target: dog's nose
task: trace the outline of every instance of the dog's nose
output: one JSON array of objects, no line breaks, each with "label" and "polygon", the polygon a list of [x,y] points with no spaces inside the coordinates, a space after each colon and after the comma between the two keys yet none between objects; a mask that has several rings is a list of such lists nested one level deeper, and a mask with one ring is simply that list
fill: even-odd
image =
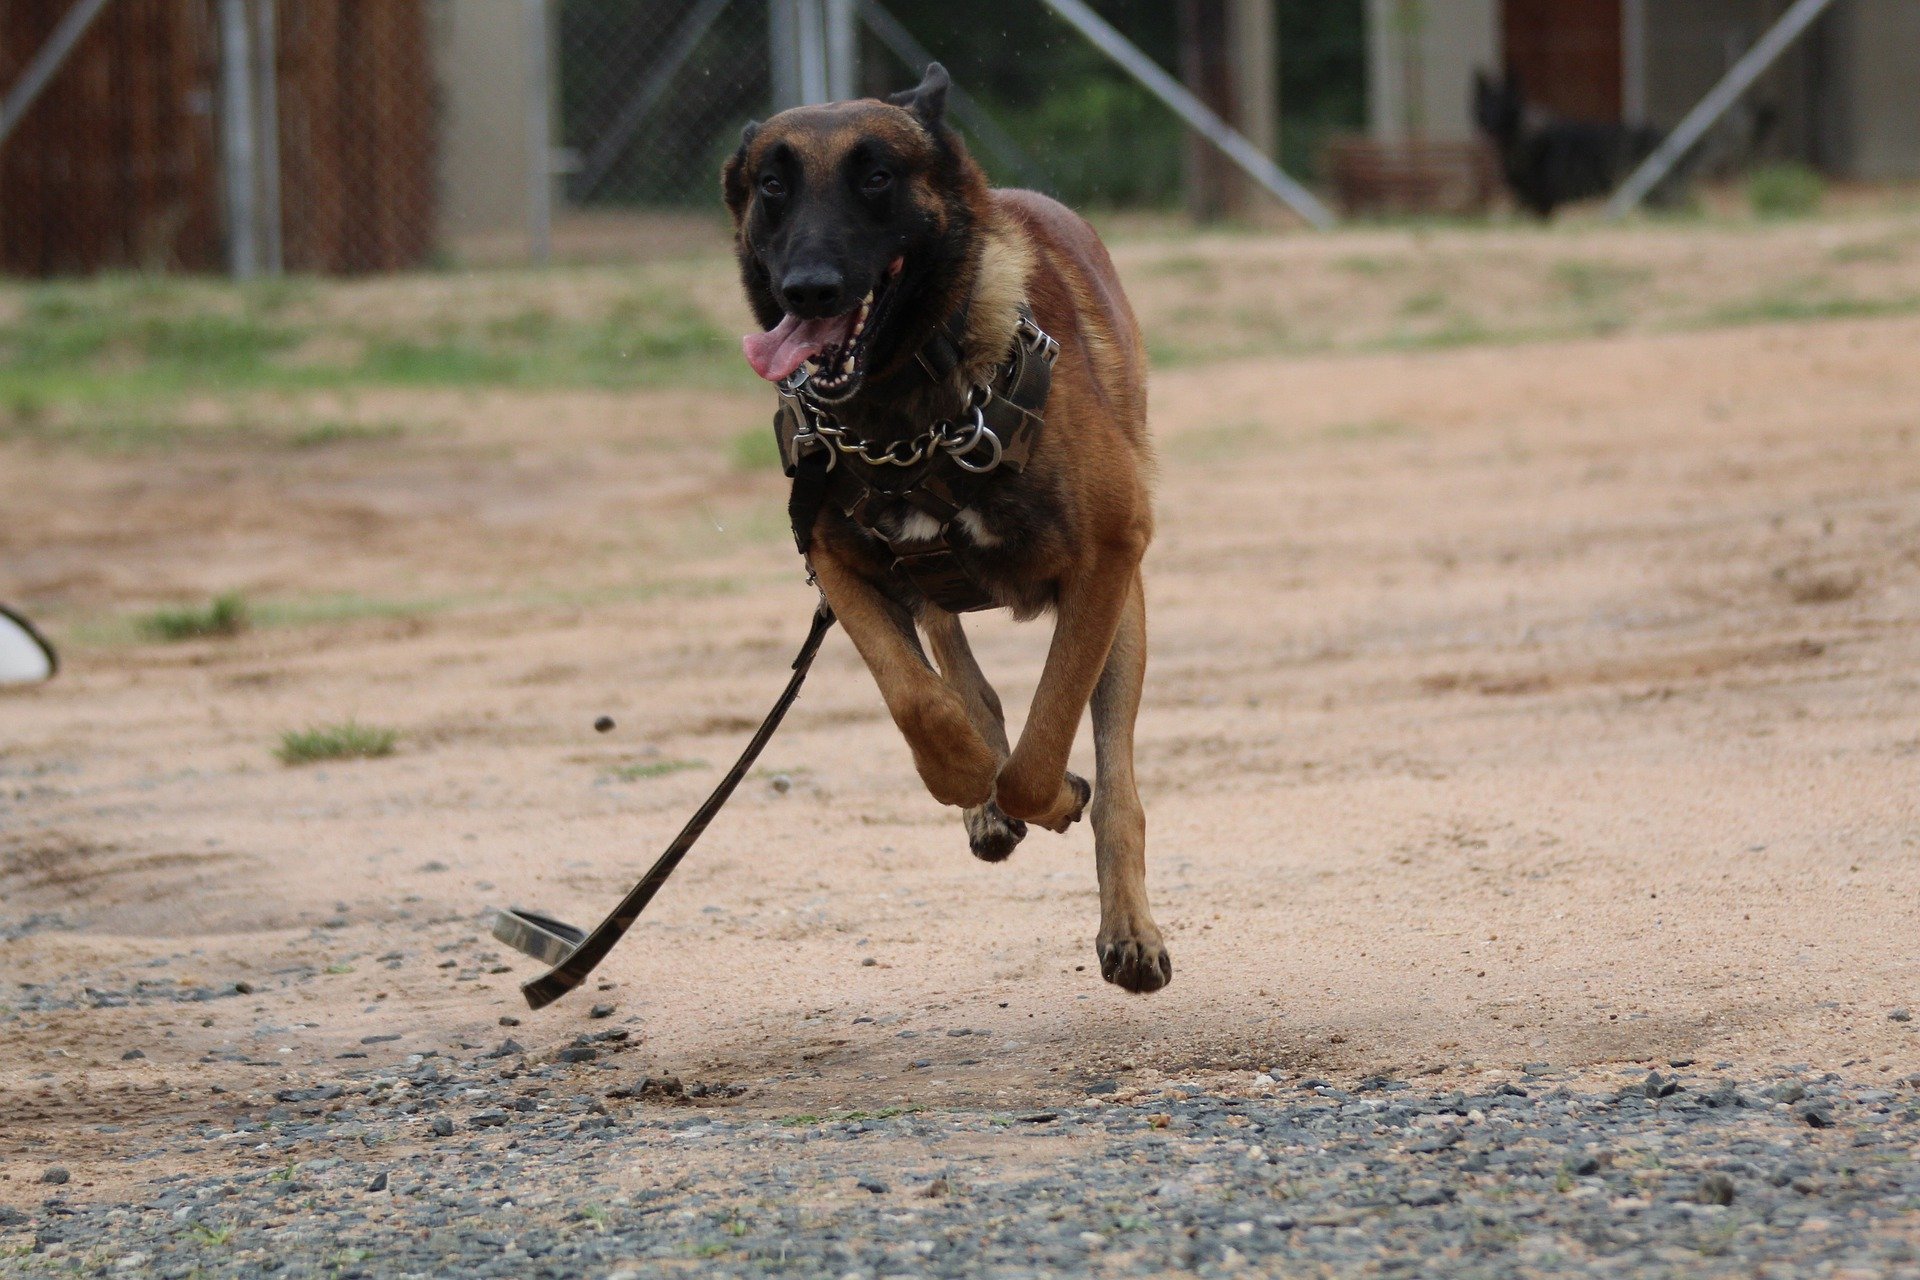
[{"label": "dog's nose", "polygon": [[837,315],[847,310],[845,276],[835,268],[823,266],[797,268],[786,275],[781,284],[781,298],[788,312],[806,318],[818,318]]}]

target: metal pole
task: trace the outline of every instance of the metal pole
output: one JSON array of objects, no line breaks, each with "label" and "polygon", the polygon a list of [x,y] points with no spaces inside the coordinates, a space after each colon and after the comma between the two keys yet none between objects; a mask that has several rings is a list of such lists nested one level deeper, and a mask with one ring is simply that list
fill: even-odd
[{"label": "metal pole", "polygon": [[[1032,159],[958,83],[953,83],[948,90],[948,107],[966,127],[1029,186],[1040,190],[1048,184]],[[913,72],[918,73],[934,59],[931,53],[888,11],[875,0],[858,0],[860,17],[880,41]]]},{"label": "metal pole", "polygon": [[1647,119],[1647,45],[1646,0],[1623,0],[1622,13],[1623,74],[1622,81],[1623,114],[1628,125],[1643,125]]},{"label": "metal pole", "polygon": [[224,178],[228,218],[228,264],[232,277],[248,281],[257,275],[259,259],[256,156],[254,138],[253,75],[250,58],[251,46],[244,0],[220,0],[219,13],[221,44],[221,116]]},{"label": "metal pole", "polygon": [[254,42],[258,55],[254,62],[257,111],[259,188],[262,268],[269,277],[282,275],[284,267],[277,83],[277,0],[254,0]]},{"label": "metal pole", "polygon": [[798,0],[769,0],[769,50],[772,96],[771,110],[776,113],[800,104],[802,100],[798,67]]},{"label": "metal pole", "polygon": [[830,101],[846,101],[859,96],[858,40],[855,19],[856,0],[825,0],[825,18],[827,62],[827,94]]},{"label": "metal pole", "polygon": [[1780,20],[1747,51],[1646,160],[1629,177],[1607,203],[1607,216],[1618,219],[1634,209],[1741,97],[1835,0],[1796,0]]},{"label": "metal pole", "polygon": [[527,158],[529,257],[535,265],[544,265],[550,261],[553,193],[550,40],[546,0],[523,0],[525,56],[527,61],[525,139]]},{"label": "metal pole", "polygon": [[826,34],[823,0],[798,0],[799,68],[802,103],[813,105],[828,101]]},{"label": "metal pole", "polygon": [[1041,0],[1126,71],[1237,164],[1249,176],[1316,228],[1325,229],[1335,225],[1335,217],[1317,198],[1211,110],[1081,0]]},{"label": "metal pole", "polygon": [[5,141],[72,52],[77,43],[105,7],[107,0],[79,0],[63,16],[45,43],[0,104],[0,145],[4,145]]}]

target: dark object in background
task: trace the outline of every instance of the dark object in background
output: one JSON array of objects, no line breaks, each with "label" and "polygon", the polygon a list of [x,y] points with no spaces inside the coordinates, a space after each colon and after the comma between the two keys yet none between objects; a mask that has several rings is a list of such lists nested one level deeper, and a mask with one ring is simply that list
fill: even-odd
[{"label": "dark object in background", "polygon": [[[1540,108],[1528,108],[1518,78],[1511,73],[1497,82],[1483,72],[1475,72],[1474,109],[1476,124],[1497,146],[1506,183],[1520,205],[1540,217],[1548,219],[1559,205],[1607,196],[1658,146],[1664,135],[1654,127],[1558,119]],[[1655,201],[1672,203],[1671,191],[1663,200],[1657,191]]]},{"label": "dark object in background", "polygon": [[596,732],[604,734],[612,731],[616,726],[614,719],[610,716],[602,715],[595,720],[593,727]]}]

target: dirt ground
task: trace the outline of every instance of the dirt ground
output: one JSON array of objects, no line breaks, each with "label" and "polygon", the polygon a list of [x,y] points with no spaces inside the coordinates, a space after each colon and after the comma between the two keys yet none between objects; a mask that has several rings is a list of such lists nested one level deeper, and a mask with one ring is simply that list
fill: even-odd
[{"label": "dirt ground", "polygon": [[[1271,1069],[1333,1077],[1696,1059],[1876,1075],[1920,1071],[1919,1023],[1889,1019],[1920,987],[1920,316],[1897,313],[1643,330],[1429,350],[1327,350],[1171,362],[1154,377],[1160,528],[1148,565],[1152,659],[1139,739],[1153,901],[1176,963],[1169,990],[1134,998],[1098,980],[1091,832],[1037,833],[1003,866],[972,860],[957,815],[926,798],[870,681],[838,634],[756,773],[589,990],[536,1015],[515,990],[537,967],[485,940],[484,908],[514,902],[589,924],[620,894],[716,780],[779,687],[813,599],[784,535],[779,475],[738,465],[729,443],[771,411],[751,390],[366,392],[355,411],[430,427],[301,453],[225,441],[133,454],[0,440],[0,597],[36,609],[67,653],[57,682],[0,695],[0,1202],[37,1201],[45,1163],[104,1193],[213,1156],[128,1166],[125,1152],[252,1093],[507,1035],[538,1052],[596,1027],[589,1006],[610,1002],[652,1069],[746,1086],[738,1105],[764,1114],[894,1106],[1039,1105],[1102,1076],[1133,1085]],[[277,604],[245,635],[159,646],[125,634],[130,609],[234,589]],[[272,754],[283,731],[352,717],[399,730],[392,758],[285,767]],[[1012,709],[1031,696],[1046,631],[985,618],[975,644]],[[900,1032],[990,1031],[991,1052],[917,1069],[929,1041]]]}]

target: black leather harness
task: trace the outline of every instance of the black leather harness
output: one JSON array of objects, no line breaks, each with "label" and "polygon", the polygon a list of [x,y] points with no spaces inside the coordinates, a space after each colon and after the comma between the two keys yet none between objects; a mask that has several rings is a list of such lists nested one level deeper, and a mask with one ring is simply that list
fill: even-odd
[{"label": "black leather harness", "polygon": [[[788,509],[799,551],[808,555],[817,514],[829,501],[891,553],[890,570],[936,606],[958,614],[993,607],[994,598],[967,570],[951,540],[955,522],[995,471],[1023,471],[1038,440],[1058,347],[1023,304],[1010,353],[988,382],[971,386],[957,420],[941,420],[912,438],[879,445],[860,439],[835,421],[831,408],[810,393],[805,366],[780,386],[781,403],[773,424],[787,475],[794,481]],[[943,384],[958,364],[958,348],[948,333],[949,323],[915,357],[928,378]],[[882,527],[880,516],[903,505],[931,519],[931,532]]]}]

